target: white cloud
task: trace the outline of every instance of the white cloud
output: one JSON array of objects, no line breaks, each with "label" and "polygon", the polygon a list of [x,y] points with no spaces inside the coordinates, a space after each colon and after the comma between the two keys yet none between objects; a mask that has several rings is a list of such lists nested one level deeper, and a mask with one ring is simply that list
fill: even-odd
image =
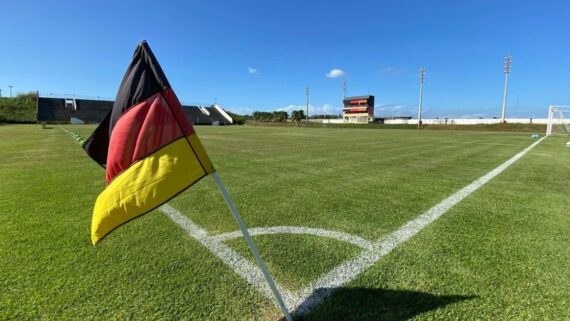
[{"label": "white cloud", "polygon": [[322,115],[326,114],[330,115],[335,114],[340,114],[342,109],[341,107],[334,106],[331,104],[326,104],[319,106],[315,106],[313,109],[314,112],[310,112],[311,114],[315,114]]},{"label": "white cloud", "polygon": [[[331,104],[313,105],[309,104],[309,115],[321,115],[325,114],[332,115],[336,115],[341,113],[341,107],[338,107]],[[277,108],[276,111],[285,111],[289,113],[293,111],[301,109],[305,111],[306,109],[306,105],[296,105],[292,104],[284,107]]]},{"label": "white cloud", "polygon": [[256,110],[249,107],[231,107],[227,109],[226,108],[225,106],[221,106],[223,109],[239,115],[250,115]]},{"label": "white cloud", "polygon": [[375,106],[375,116],[411,116],[415,115],[414,113],[415,107],[403,104],[381,104]]},{"label": "white cloud", "polygon": [[347,74],[346,73],[346,72],[340,69],[333,69],[327,73],[326,76],[326,77],[331,78],[336,78],[341,77]]},{"label": "white cloud", "polygon": [[289,113],[293,111],[298,110],[300,109],[305,110],[306,106],[298,105],[290,104],[292,105],[290,105],[283,107],[277,108],[276,111],[285,111],[285,112]]},{"label": "white cloud", "polygon": [[474,118],[491,118],[491,116],[484,113],[469,113],[465,114],[462,114],[459,118],[473,119]]},{"label": "white cloud", "polygon": [[257,69],[250,67],[248,67],[248,70],[249,74],[257,74],[258,70],[257,72]]}]

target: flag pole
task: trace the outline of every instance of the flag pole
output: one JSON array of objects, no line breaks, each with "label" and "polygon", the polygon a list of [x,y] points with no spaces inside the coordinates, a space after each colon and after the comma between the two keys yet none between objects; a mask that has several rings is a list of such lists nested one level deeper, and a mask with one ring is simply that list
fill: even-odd
[{"label": "flag pole", "polygon": [[238,225],[250,249],[256,260],[258,265],[262,272],[279,306],[287,321],[293,321],[293,320],[286,306],[280,293],[277,288],[275,283],[259,253],[257,247],[253,241],[243,220],[226,188],[217,172],[213,172],[211,175],[216,183],[226,203]]}]

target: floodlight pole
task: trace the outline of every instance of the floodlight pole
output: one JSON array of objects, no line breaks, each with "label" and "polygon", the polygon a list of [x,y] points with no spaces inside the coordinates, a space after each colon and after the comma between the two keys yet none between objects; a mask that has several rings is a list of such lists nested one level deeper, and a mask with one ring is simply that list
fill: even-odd
[{"label": "floodlight pole", "polygon": [[418,115],[418,124],[417,128],[420,129],[422,120],[422,114],[423,94],[423,85],[424,85],[426,69],[425,68],[421,68],[420,67],[419,72],[420,93],[419,96]]},{"label": "floodlight pole", "polygon": [[293,321],[291,316],[273,279],[259,253],[257,247],[253,241],[249,232],[231,197],[227,191],[222,181],[217,172],[211,174],[233,216],[237,223],[245,239],[247,244],[255,258],[259,267],[269,286],[281,310],[287,321]]},{"label": "floodlight pole", "polygon": [[501,122],[501,123],[505,123],[507,99],[508,89],[508,76],[511,71],[512,67],[512,56],[510,55],[504,57],[504,73],[505,75],[504,90],[502,107]]},{"label": "floodlight pole", "polygon": [[305,89],[306,99],[306,123],[308,126],[309,120],[309,86],[307,85]]},{"label": "floodlight pole", "polygon": [[346,79],[343,79],[342,83],[342,87],[343,101],[346,97],[346,92],[347,86]]}]

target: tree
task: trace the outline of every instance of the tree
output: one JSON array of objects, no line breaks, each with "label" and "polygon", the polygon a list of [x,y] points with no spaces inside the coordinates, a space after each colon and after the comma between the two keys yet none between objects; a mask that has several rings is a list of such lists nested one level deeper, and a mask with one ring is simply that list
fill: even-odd
[{"label": "tree", "polygon": [[291,115],[291,119],[295,122],[298,122],[305,118],[304,110],[300,109],[302,110],[298,110],[292,111]]},{"label": "tree", "polygon": [[257,121],[264,122],[285,122],[287,119],[288,114],[284,111],[265,112],[259,111],[257,111],[252,114],[253,118]]},{"label": "tree", "polygon": [[287,112],[283,111],[276,111],[274,112],[273,113],[273,121],[276,122],[286,122],[288,117],[288,116]]},{"label": "tree", "polygon": [[37,119],[36,112],[37,94],[32,92],[33,93],[20,93],[15,97],[0,97],[0,122],[13,122],[17,123],[22,122],[35,122]]},{"label": "tree", "polygon": [[256,121],[260,121],[264,122],[271,121],[272,117],[273,119],[273,114],[268,112],[265,112],[257,111],[253,113],[253,117]]}]

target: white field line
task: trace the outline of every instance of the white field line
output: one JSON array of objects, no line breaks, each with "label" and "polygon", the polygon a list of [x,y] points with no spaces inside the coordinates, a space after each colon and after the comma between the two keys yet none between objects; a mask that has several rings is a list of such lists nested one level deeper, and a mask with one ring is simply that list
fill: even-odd
[{"label": "white field line", "polygon": [[[343,241],[368,250],[371,250],[375,247],[374,242],[369,241],[357,236],[352,235],[347,233],[314,228],[297,226],[276,226],[272,227],[260,227],[247,229],[252,236],[260,235],[275,234],[305,234],[335,239],[341,241]],[[212,237],[221,242],[232,239],[238,238],[243,236],[240,230],[213,236]]]},{"label": "white field line", "polygon": [[[247,229],[253,235],[289,233],[294,234],[307,234],[332,238],[343,241],[362,247],[364,250],[354,258],[345,262],[311,282],[307,287],[294,293],[289,292],[282,286],[276,283],[289,310],[298,315],[304,315],[329,296],[339,287],[351,281],[374,264],[382,257],[389,253],[400,244],[408,240],[465,198],[509,167],[547,137],[543,137],[491,171],[460,190],[392,233],[373,242],[346,233],[303,227],[284,226]],[[248,261],[236,252],[222,242],[242,235],[238,231],[212,236],[174,208],[166,204],[159,208],[172,220],[179,225],[190,235],[211,251],[215,255],[256,288],[271,301],[275,301],[270,289],[267,285],[259,268]]]},{"label": "white field line", "polygon": [[306,313],[321,302],[325,298],[331,295],[335,289],[349,282],[399,245],[412,237],[428,225],[440,217],[451,208],[492,179],[501,173],[542,141],[546,137],[543,137],[488,173],[473,182],[447,198],[421,215],[385,237],[380,238],[375,244],[374,250],[366,250],[362,252],[354,258],[343,263],[329,272],[324,274],[314,281],[307,287],[301,290],[296,293],[295,314],[302,315]]},{"label": "white field line", "polygon": [[[223,243],[215,238],[209,235],[208,232],[201,228],[184,215],[179,212],[168,204],[164,204],[159,209],[169,217],[173,221],[185,230],[190,236],[194,238],[209,250],[248,282],[256,288],[266,297],[271,301],[275,302],[274,297],[260,269]],[[280,285],[275,283],[282,296],[287,306],[291,306],[292,302],[294,302],[292,294]]]}]

